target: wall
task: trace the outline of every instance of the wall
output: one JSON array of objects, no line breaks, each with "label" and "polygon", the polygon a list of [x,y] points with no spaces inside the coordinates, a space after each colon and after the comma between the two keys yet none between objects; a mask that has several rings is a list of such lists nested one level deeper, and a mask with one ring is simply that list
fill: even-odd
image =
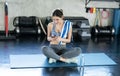
[{"label": "wall", "polygon": [[[9,18],[9,30],[13,30],[14,28],[12,24],[13,20],[15,16],[35,16],[42,17],[51,16],[52,11],[57,8],[62,8],[64,12],[64,15],[67,16],[82,16],[88,18],[91,26],[93,26],[94,21],[95,17],[95,14],[88,13],[84,12],[87,10],[85,10],[85,6],[84,1],[86,0],[7,0],[8,4]],[[4,30],[4,3],[3,5],[4,0],[1,0],[0,3],[0,30]],[[106,23],[105,21],[105,26],[106,24],[107,23],[111,24],[110,21],[111,23],[111,18],[109,21],[108,19]]]}]

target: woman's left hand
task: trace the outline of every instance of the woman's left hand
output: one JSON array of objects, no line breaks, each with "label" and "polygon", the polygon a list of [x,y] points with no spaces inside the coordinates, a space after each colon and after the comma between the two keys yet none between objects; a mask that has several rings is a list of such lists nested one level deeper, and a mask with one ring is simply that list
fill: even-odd
[{"label": "woman's left hand", "polygon": [[56,39],[58,42],[62,41],[62,39],[59,35]]}]

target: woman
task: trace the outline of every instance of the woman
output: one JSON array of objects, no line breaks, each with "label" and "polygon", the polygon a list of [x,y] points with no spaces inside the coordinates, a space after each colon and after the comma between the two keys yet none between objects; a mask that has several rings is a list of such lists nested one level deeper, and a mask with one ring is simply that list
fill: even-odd
[{"label": "woman", "polygon": [[43,46],[42,49],[43,54],[47,56],[49,59],[49,63],[52,63],[57,61],[57,60],[68,63],[77,63],[77,59],[75,57],[79,55],[81,51],[82,50],[78,47],[73,48],[69,49],[66,48],[66,43],[70,43],[71,42],[72,32],[72,26],[70,21],[62,19],[64,18],[63,11],[59,9],[57,9],[53,12],[52,17],[53,22],[49,23],[47,27],[47,39],[50,43],[50,45],[48,46]]}]

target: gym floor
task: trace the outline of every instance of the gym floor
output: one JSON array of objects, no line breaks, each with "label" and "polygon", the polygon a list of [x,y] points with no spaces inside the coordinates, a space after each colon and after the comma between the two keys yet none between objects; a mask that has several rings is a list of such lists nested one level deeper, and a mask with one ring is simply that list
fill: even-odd
[{"label": "gym floor", "polygon": [[[40,47],[44,45],[48,45],[49,44],[44,36],[39,37],[35,37],[31,36],[33,37],[16,38],[18,39],[8,40],[1,40],[0,43],[0,75],[3,76],[8,76],[6,75],[13,76],[80,76],[78,69],[74,68],[56,68],[52,69],[44,68],[38,68],[20,69],[11,69],[9,68],[10,64],[9,57],[10,54],[38,54],[42,53],[40,49]],[[89,38],[85,37],[85,38],[72,39],[74,40],[72,44],[69,45],[72,46],[76,46],[81,47],[81,48],[83,51],[83,53],[104,53],[106,54],[117,63],[117,65],[111,66],[89,66],[85,67],[84,72],[84,76],[119,76],[120,74],[120,42],[120,38],[118,37],[113,37],[91,38],[93,39]]]}]

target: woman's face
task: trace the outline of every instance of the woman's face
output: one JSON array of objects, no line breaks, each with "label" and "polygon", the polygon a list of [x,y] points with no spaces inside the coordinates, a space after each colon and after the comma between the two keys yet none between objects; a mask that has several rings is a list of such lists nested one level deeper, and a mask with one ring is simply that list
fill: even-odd
[{"label": "woman's face", "polygon": [[64,19],[56,16],[53,16],[52,19],[55,24],[60,24],[62,21]]}]

